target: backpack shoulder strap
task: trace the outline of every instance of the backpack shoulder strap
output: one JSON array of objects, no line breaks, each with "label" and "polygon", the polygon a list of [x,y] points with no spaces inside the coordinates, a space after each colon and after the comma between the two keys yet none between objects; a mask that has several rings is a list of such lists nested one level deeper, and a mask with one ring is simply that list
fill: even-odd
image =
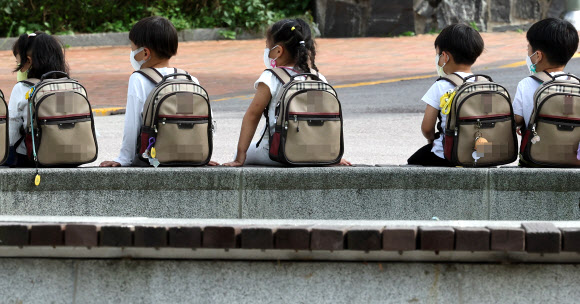
[{"label": "backpack shoulder strap", "polygon": [[465,79],[457,74],[455,73],[454,73],[447,75],[448,76],[438,78],[436,81],[443,80],[448,82],[457,87],[462,85],[465,81]]},{"label": "backpack shoulder strap", "polygon": [[145,68],[147,69],[142,69],[134,72],[132,73],[137,73],[142,75],[156,85],[160,83],[162,81],[163,77],[163,76],[160,72],[153,68]]},{"label": "backpack shoulder strap", "polygon": [[41,80],[35,78],[31,78],[24,80],[18,82],[21,83],[22,83],[30,87],[35,86],[35,84],[36,84]]},{"label": "backpack shoulder strap", "polygon": [[543,83],[554,80],[554,77],[547,72],[543,71],[544,72],[537,73],[533,75],[529,76],[533,79],[541,83]]},{"label": "backpack shoulder strap", "polygon": [[271,69],[267,69],[266,71],[270,71],[274,76],[276,76],[279,81],[282,82],[283,85],[291,81],[291,77],[289,73],[285,69],[281,68],[275,68]]}]

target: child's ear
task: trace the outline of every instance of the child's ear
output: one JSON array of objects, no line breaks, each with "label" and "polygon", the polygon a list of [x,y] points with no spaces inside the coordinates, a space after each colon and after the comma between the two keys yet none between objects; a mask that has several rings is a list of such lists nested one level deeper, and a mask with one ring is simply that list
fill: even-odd
[{"label": "child's ear", "polygon": [[145,47],[143,50],[143,60],[147,60],[151,58],[152,54],[151,50],[149,48]]}]

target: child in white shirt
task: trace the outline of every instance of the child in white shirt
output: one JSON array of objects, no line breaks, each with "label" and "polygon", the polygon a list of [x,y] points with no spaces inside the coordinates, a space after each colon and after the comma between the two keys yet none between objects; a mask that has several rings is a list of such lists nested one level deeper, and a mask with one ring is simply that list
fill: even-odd
[{"label": "child in white shirt", "polygon": [[[579,40],[578,33],[572,24],[564,20],[553,18],[548,18],[535,23],[528,31],[526,35],[528,42],[528,49],[526,60],[528,69],[532,75],[536,73],[546,72],[555,78],[559,74],[563,74],[563,70],[578,48]],[[534,106],[534,93],[542,83],[531,77],[526,77],[518,83],[517,90],[513,102],[513,107],[516,124],[524,129],[528,126],[529,122]]]},{"label": "child in white shirt", "polygon": [[[281,164],[269,159],[269,136],[266,128],[270,127],[273,131],[275,124],[275,112],[276,104],[272,101],[282,87],[282,83],[271,71],[264,71],[256,82],[254,86],[257,91],[253,100],[243,118],[235,161],[224,164],[226,166],[241,166],[245,164],[278,166]],[[291,75],[310,72],[311,68],[318,71],[315,62],[316,51],[310,28],[303,19],[286,19],[277,22],[268,29],[266,36],[266,48],[264,54],[264,62],[267,69],[278,67],[283,68]],[[251,142],[262,115],[267,108],[269,118],[263,131],[261,139],[257,142]],[[339,165],[352,165],[347,161],[342,159]],[[323,75],[318,74],[321,80],[327,82]]]},{"label": "child in white shirt", "polygon": [[[462,24],[454,24],[443,29],[436,39],[434,44],[436,52],[435,62],[438,75],[441,77],[454,73],[463,78],[472,74],[471,69],[472,66],[483,51],[484,45],[483,39],[477,31],[466,25]],[[450,162],[445,159],[443,147],[443,131],[446,125],[446,116],[441,114],[440,99],[443,94],[456,87],[453,84],[440,78],[436,81],[422,98],[422,101],[427,104],[421,127],[422,132],[428,143],[413,154],[408,160],[408,164],[412,165],[435,166],[453,166]]]},{"label": "child in white shirt", "polygon": [[[170,58],[176,55],[178,46],[178,34],[172,23],[164,17],[154,16],[142,19],[134,25],[129,34],[129,39],[131,43],[130,61],[135,71],[146,68],[153,68],[163,76],[174,73],[174,69],[169,67]],[[121,150],[119,155],[114,161],[105,161],[100,164],[101,167],[109,167],[130,166],[136,156],[136,144],[142,121],[141,114],[149,93],[154,89],[155,84],[140,73],[133,73],[129,79],[124,129]],[[193,81],[198,84],[198,80],[192,76]],[[210,161],[209,165],[217,165],[217,163]]]},{"label": "child in white shirt", "polygon": [[17,72],[17,79],[18,83],[13,87],[8,106],[9,114],[9,125],[10,155],[6,165],[17,167],[35,167],[34,161],[28,158],[26,146],[23,139],[25,137],[23,132],[29,122],[28,117],[29,110],[26,94],[34,83],[28,80],[33,79],[37,81],[46,73],[53,71],[60,71],[68,74],[68,66],[65,60],[63,45],[56,39],[52,36],[42,32],[37,32],[30,34],[22,34],[14,44],[12,50],[15,57],[17,66],[14,72]]}]

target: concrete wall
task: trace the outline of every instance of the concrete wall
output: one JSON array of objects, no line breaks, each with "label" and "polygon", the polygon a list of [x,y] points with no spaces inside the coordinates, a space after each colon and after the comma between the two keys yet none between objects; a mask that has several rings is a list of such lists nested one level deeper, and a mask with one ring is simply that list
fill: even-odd
[{"label": "concrete wall", "polygon": [[388,167],[258,168],[246,167],[242,169],[220,167],[216,168],[115,168],[41,169],[42,183],[38,188],[33,185],[34,170],[0,169],[0,215],[125,216],[166,218],[337,219],[420,220],[436,216],[443,220],[579,220],[580,174],[575,169],[542,169],[496,168],[482,169],[403,167]]},{"label": "concrete wall", "polygon": [[279,262],[242,262],[123,260],[20,259],[0,259],[0,291],[3,303],[314,303],[536,303],[575,303],[580,296],[577,280],[580,275],[580,268],[575,265],[544,265],[540,264],[512,265],[480,264],[389,263]]}]

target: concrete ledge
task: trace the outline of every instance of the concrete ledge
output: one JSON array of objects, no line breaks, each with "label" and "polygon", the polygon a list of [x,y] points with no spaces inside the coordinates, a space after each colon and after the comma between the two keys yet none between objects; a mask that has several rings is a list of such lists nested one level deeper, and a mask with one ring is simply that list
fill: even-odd
[{"label": "concrete ledge", "polygon": [[400,167],[384,167],[255,168],[247,167],[241,169],[220,167],[214,168],[109,168],[41,169],[42,183],[38,188],[33,185],[34,169],[0,169],[0,215],[107,216],[122,216],[168,218],[225,218],[302,219],[411,220],[430,219],[435,216],[443,220],[579,220],[580,175],[577,170],[498,168],[483,169]]},{"label": "concrete ledge", "polygon": [[151,260],[89,260],[67,259],[20,259],[2,258],[0,262],[0,290],[4,302],[9,303],[240,303],[431,303],[527,303],[531,301],[541,303],[576,303],[580,293],[576,283],[580,274],[580,267],[568,264],[516,264],[510,265],[466,263],[462,264],[353,262],[349,263],[300,261],[296,262],[215,261]]}]

